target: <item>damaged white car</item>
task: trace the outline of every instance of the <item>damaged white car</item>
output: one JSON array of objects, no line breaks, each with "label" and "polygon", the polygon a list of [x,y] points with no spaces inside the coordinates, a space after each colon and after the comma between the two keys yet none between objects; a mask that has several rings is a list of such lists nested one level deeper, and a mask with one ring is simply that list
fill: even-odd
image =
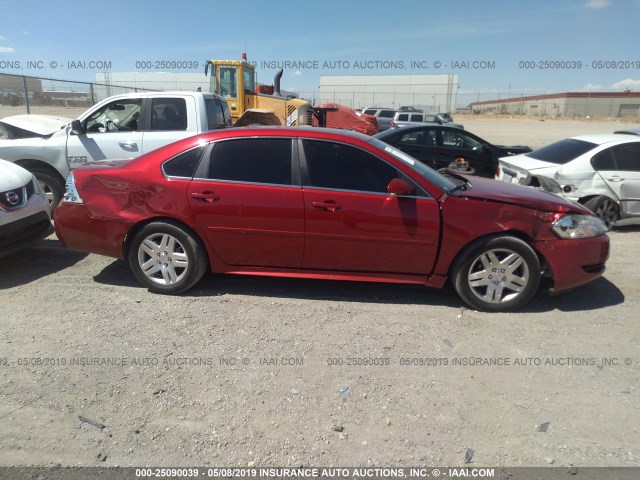
[{"label": "damaged white car", "polygon": [[39,241],[53,232],[53,227],[51,222],[49,202],[39,183],[31,173],[18,165],[0,159],[0,257],[7,256],[34,243]]},{"label": "damaged white car", "polygon": [[625,223],[640,223],[640,136],[617,134],[586,135],[565,139],[529,153],[499,159],[499,168],[495,179],[539,188],[563,195],[586,206],[604,221],[608,227]]},{"label": "damaged white car", "polygon": [[59,116],[43,115],[26,114],[10,116],[0,119],[0,140],[26,138],[45,137],[61,129],[72,121],[73,119]]}]

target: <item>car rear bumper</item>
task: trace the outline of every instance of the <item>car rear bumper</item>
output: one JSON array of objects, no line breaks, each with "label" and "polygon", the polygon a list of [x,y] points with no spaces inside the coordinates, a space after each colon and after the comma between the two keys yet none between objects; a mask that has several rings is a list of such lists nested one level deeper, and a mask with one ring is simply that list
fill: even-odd
[{"label": "car rear bumper", "polygon": [[58,238],[66,247],[75,250],[92,253],[123,259],[124,255],[123,247],[125,238],[131,226],[130,222],[124,222],[120,220],[102,219],[93,218],[84,204],[61,203],[55,211],[55,231]]},{"label": "car rear bumper", "polygon": [[586,239],[538,242],[535,246],[546,260],[553,278],[553,285],[550,290],[555,293],[568,290],[590,282],[602,276],[605,270],[605,263],[609,256],[609,238],[605,235]]}]

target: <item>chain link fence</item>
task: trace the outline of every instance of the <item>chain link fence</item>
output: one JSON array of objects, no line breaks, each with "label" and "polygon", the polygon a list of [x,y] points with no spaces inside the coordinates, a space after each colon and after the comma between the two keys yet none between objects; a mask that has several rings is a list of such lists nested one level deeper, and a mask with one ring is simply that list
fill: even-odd
[{"label": "chain link fence", "polygon": [[[308,101],[313,104],[338,103],[355,109],[367,107],[385,107],[397,109],[404,106],[411,106],[427,112],[446,112],[465,114],[513,115],[528,117],[616,117],[635,118],[640,117],[640,93],[632,92],[549,94],[545,92],[517,94],[513,91],[501,92],[446,92],[438,91],[417,93],[395,92],[327,92],[318,90],[311,91],[286,92]],[[140,91],[165,90],[194,90],[194,84],[185,78],[167,80],[164,84],[162,76],[156,74],[153,84],[154,88],[144,88],[140,82],[135,82],[133,86],[83,82],[0,73],[0,119],[12,115],[33,113],[75,118],[91,106],[109,96]]]},{"label": "chain link fence", "polygon": [[636,119],[640,116],[640,92],[584,92],[562,93],[532,92],[517,94],[513,92],[457,92],[453,97],[452,108],[447,108],[449,98],[440,91],[419,93],[355,91],[351,92],[340,91],[330,92],[317,90],[296,92],[298,96],[315,104],[338,103],[355,109],[377,107],[397,109],[404,106],[411,106],[422,110],[427,113],[438,112],[447,112],[461,114],[492,115],[505,115],[528,117],[550,117],[579,118],[594,117]]},{"label": "chain link fence", "polygon": [[146,90],[142,88],[85,82],[80,82],[0,73],[0,118],[21,114],[42,114],[74,118],[91,106],[109,96]]}]

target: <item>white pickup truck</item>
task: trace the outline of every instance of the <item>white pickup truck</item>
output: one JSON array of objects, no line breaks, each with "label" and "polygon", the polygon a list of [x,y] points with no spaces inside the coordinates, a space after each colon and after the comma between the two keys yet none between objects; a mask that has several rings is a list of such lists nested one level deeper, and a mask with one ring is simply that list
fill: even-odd
[{"label": "white pickup truck", "polygon": [[73,166],[99,160],[133,158],[178,140],[210,130],[231,125],[231,115],[225,99],[212,93],[192,92],[146,92],[112,96],[98,103],[74,120],[46,136],[0,140],[0,159],[16,163],[34,174],[49,197],[51,208],[55,208],[64,194],[65,180]]}]

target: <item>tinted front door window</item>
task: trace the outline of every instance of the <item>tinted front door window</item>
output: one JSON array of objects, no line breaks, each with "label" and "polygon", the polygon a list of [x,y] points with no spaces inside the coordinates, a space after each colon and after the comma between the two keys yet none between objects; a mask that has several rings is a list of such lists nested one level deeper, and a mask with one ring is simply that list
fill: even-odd
[{"label": "tinted front door window", "polygon": [[310,186],[323,188],[382,193],[386,192],[387,185],[392,179],[398,177],[398,172],[394,167],[364,151],[347,145],[332,142],[316,141],[304,141],[304,148],[308,170]]},{"label": "tinted front door window", "polygon": [[441,140],[442,146],[437,163],[437,168],[446,168],[452,162],[459,158],[461,158],[468,162],[474,170],[476,175],[493,178],[495,174],[495,168],[497,164],[497,160],[489,148],[485,148],[484,144],[462,131],[455,129],[442,129]]},{"label": "tinted front door window", "polygon": [[434,128],[423,128],[423,129],[404,134],[400,137],[398,143],[394,145],[432,168],[436,168],[436,162],[437,148],[436,150],[437,138]]}]

